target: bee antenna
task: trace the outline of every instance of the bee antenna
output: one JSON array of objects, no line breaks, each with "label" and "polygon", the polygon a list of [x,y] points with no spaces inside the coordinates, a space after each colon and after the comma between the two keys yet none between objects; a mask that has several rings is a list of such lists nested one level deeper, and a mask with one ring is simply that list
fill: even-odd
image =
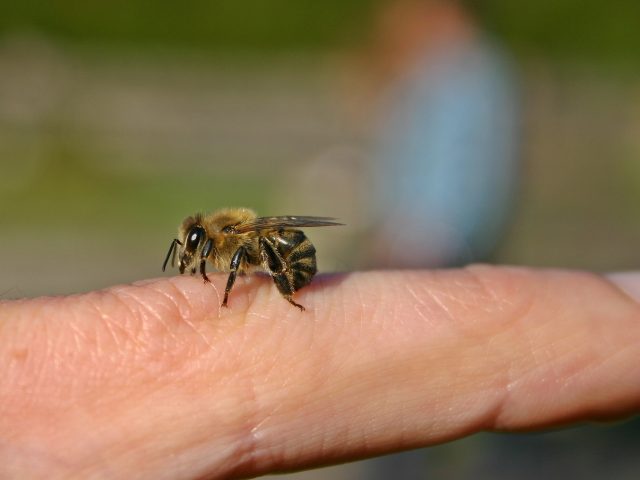
[{"label": "bee antenna", "polygon": [[182,244],[178,239],[174,239],[171,243],[170,247],[163,264],[162,269],[163,273],[165,271],[167,263],[168,263],[170,256],[172,259],[172,267],[174,264],[175,256],[174,254],[173,258],[172,255],[175,251],[176,245],[177,244],[183,245]]}]

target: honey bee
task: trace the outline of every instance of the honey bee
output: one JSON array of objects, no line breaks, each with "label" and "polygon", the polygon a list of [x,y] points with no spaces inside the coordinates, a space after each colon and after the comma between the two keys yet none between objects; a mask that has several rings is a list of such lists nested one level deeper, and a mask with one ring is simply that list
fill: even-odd
[{"label": "honey bee", "polygon": [[210,282],[205,269],[207,259],[218,271],[230,272],[226,286],[222,306],[227,307],[228,297],[238,274],[250,273],[255,270],[263,270],[270,275],[279,291],[288,302],[304,311],[304,307],[293,300],[293,294],[310,283],[317,270],[315,248],[306,235],[297,227],[341,226],[330,217],[292,216],[258,217],[252,210],[241,208],[219,210],[206,216],[201,214],[187,217],[180,226],[178,236],[172,242],[162,267],[163,272],[171,257],[171,266],[175,266],[176,252],[179,259],[178,267],[181,274],[188,270],[193,276],[199,263],[199,271],[205,283]]}]

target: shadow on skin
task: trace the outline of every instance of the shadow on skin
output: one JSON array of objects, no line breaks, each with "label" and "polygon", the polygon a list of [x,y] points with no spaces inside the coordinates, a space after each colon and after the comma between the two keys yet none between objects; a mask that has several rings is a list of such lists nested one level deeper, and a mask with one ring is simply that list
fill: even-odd
[{"label": "shadow on skin", "polygon": [[[221,307],[221,316],[227,310],[237,312],[250,309],[257,300],[271,299],[275,291],[283,302],[297,310],[297,308],[290,304],[278,291],[273,279],[267,274],[263,272],[255,272],[250,274],[239,275],[230,293],[227,307]],[[316,275],[310,284],[295,292],[293,297],[295,301],[300,303],[309,310],[322,307],[320,305],[307,305],[309,296],[316,297],[321,294],[323,289],[338,289],[351,274],[347,273],[329,273]],[[212,283],[204,282],[199,275],[175,277],[173,278],[191,278],[202,283],[206,290],[210,290],[221,305],[228,274],[212,272],[208,274]],[[264,304],[260,302],[260,308],[264,308]]]}]

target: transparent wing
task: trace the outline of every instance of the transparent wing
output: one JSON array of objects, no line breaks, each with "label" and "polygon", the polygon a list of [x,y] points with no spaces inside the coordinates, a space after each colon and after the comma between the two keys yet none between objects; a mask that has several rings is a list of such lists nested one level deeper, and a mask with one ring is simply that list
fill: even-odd
[{"label": "transparent wing", "polygon": [[271,228],[302,227],[340,226],[345,224],[335,222],[336,218],[328,217],[300,216],[275,216],[273,217],[259,217],[249,222],[238,225],[234,227],[237,233],[242,233]]}]

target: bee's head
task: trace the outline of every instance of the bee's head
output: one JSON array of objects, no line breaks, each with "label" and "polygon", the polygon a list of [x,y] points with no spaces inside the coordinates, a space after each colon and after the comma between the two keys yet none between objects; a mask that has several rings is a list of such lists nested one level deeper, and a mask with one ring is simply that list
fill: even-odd
[{"label": "bee's head", "polygon": [[185,231],[186,235],[182,241],[182,247],[180,253],[180,262],[178,266],[180,273],[184,273],[185,268],[192,264],[197,250],[203,243],[207,235],[207,233],[202,225],[195,223]]},{"label": "bee's head", "polygon": [[192,265],[197,253],[203,244],[209,245],[203,249],[207,256],[211,248],[211,242],[206,243],[206,231],[202,225],[201,220],[201,216],[197,215],[196,218],[190,217],[184,220],[179,230],[178,237],[173,240],[171,244],[161,270],[165,271],[166,266],[170,258],[172,268],[175,264],[176,252],[179,258],[179,268],[181,275],[189,266],[194,273],[196,268]]}]

